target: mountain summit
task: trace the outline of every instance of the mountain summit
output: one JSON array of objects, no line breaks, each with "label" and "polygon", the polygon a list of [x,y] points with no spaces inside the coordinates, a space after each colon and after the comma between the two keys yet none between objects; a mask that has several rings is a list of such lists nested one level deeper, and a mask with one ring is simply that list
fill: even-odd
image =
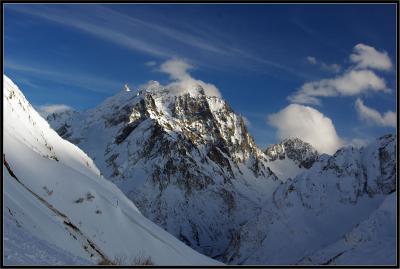
[{"label": "mountain summit", "polygon": [[82,112],[55,114],[48,116],[49,122],[58,133],[83,149],[91,156],[104,175],[118,185],[128,198],[135,202],[145,216],[149,218],[190,246],[210,256],[228,260],[225,253],[238,231],[240,225],[256,215],[263,202],[280,182],[274,173],[268,168],[266,156],[256,145],[240,116],[236,115],[229,105],[219,97],[206,95],[204,90],[199,84],[184,91],[177,88],[166,88],[153,81],[144,88],[134,92],[123,91],[105,101],[94,109]]},{"label": "mountain summit", "polygon": [[269,162],[269,166],[272,170],[281,180],[285,180],[288,178],[293,178],[302,172],[312,167],[313,164],[317,161],[319,157],[319,153],[309,143],[305,142],[298,138],[288,138],[275,145],[270,145],[265,151],[265,153]]},{"label": "mountain summit", "polygon": [[318,158],[319,155],[316,149],[313,148],[309,143],[305,142],[298,138],[291,138],[287,139],[284,139],[281,143],[269,146],[265,151],[269,161],[282,160],[286,158],[293,160],[300,168],[305,167],[303,168],[309,169],[314,163]]}]

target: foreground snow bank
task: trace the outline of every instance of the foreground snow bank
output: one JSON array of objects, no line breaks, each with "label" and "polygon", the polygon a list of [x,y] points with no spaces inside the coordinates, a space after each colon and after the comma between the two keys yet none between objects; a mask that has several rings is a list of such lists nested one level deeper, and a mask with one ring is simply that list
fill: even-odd
[{"label": "foreground snow bank", "polygon": [[54,266],[77,265],[94,265],[90,261],[78,257],[56,246],[34,236],[25,230],[9,217],[9,214],[4,214],[4,229],[3,238],[5,247],[4,252],[4,264],[8,266],[19,265],[37,265],[48,266],[52,265]]}]

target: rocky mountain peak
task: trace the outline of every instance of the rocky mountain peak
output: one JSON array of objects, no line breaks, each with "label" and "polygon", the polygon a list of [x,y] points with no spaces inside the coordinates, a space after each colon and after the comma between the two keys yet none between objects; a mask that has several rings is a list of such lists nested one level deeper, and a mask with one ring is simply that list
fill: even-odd
[{"label": "rocky mountain peak", "polygon": [[[119,186],[128,197],[138,205],[143,214],[194,248],[210,255],[222,255],[234,235],[234,231],[246,216],[250,218],[254,216],[258,203],[263,200],[279,182],[277,178],[267,165],[265,154],[256,146],[243,121],[222,98],[207,95],[201,87],[193,85],[184,91],[177,87],[165,87],[154,81],[136,91],[127,92],[123,91],[109,98],[94,109],[71,114],[70,117],[49,117],[48,119],[53,128],[65,138],[83,148],[94,160],[103,174]],[[210,251],[206,242],[213,242],[217,245]],[[246,208],[246,212],[242,212],[241,208]]]},{"label": "rocky mountain peak", "polygon": [[[74,133],[78,136],[81,130],[73,131],[74,127],[71,122],[85,118],[85,125],[91,125],[103,120],[106,128],[114,128],[118,129],[114,138],[114,143],[118,145],[125,142],[139,125],[145,122],[152,126],[153,134],[150,138],[168,143],[178,143],[174,140],[178,139],[181,145],[187,144],[189,148],[198,147],[204,148],[208,157],[222,166],[226,166],[229,172],[231,164],[226,158],[232,159],[234,164],[248,162],[256,176],[269,174],[260,160],[264,158],[264,154],[257,147],[252,137],[248,132],[242,118],[234,113],[232,109],[223,99],[213,96],[206,96],[200,85],[196,89],[199,94],[194,94],[190,91],[178,95],[173,89],[162,87],[157,81],[151,81],[146,86],[135,93],[123,91],[105,101],[96,108],[68,118],[71,115],[51,115],[48,119],[55,129],[65,138],[75,142],[80,140],[79,137],[74,137],[68,134]],[[154,151],[149,149],[146,154]]]}]

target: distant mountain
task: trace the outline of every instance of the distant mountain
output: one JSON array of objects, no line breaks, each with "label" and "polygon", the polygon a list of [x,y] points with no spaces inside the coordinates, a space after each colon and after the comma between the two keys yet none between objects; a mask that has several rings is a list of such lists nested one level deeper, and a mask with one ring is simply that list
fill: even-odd
[{"label": "distant mountain", "polygon": [[5,240],[3,244],[5,250],[4,263],[10,265],[43,265],[53,261],[53,265],[90,264],[116,260],[127,264],[143,262],[146,258],[148,262],[160,265],[215,265],[219,263],[194,251],[144,217],[135,206],[115,185],[103,178],[92,160],[76,146],[62,139],[34,109],[14,83],[3,75],[4,85],[3,93],[4,111],[3,192],[4,198],[3,205],[5,224]]},{"label": "distant mountain", "polygon": [[272,145],[268,147],[265,151],[266,156],[270,162],[269,166],[272,170],[281,180],[285,180],[289,177],[293,178],[294,177],[304,171],[310,168],[319,158],[319,154],[310,144],[303,141],[298,138],[292,138],[288,139],[285,139],[278,144]]}]

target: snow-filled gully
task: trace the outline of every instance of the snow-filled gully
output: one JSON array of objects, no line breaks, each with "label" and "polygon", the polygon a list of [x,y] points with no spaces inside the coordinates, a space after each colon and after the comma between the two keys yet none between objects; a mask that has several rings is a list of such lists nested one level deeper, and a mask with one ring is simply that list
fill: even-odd
[{"label": "snow-filled gully", "polygon": [[102,260],[109,260],[107,256],[101,251],[99,247],[97,247],[95,243],[82,233],[82,232],[77,226],[73,224],[67,216],[55,208],[42,197],[37,194],[20,181],[18,177],[14,173],[6,160],[5,154],[3,154],[3,163],[7,170],[10,176],[16,180],[20,185],[30,193],[37,199],[57,216],[68,231],[72,237],[80,242],[84,250],[90,254],[90,257],[98,256]]}]

